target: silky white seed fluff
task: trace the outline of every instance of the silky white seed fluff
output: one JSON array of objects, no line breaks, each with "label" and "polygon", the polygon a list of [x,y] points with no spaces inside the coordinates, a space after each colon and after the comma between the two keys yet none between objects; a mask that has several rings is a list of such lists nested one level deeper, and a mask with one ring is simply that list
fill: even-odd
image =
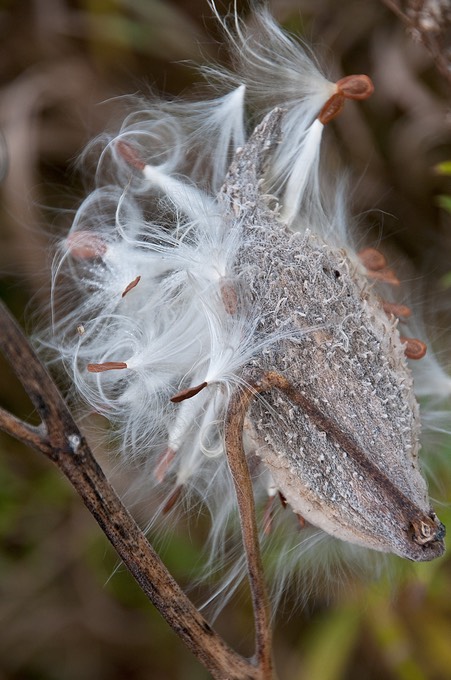
[{"label": "silky white seed fluff", "polygon": [[[104,415],[110,422],[125,464],[131,461],[141,470],[140,496],[155,494],[160,501],[148,527],[170,522],[180,504],[166,513],[167,501],[180,486],[183,503],[206,505],[212,518],[206,572],[213,579],[225,570],[220,584],[211,597],[224,604],[245,572],[234,493],[224,450],[224,418],[232,392],[242,383],[241,370],[247,363],[291,333],[283,325],[267,335],[259,333],[251,296],[234,264],[243,245],[243,224],[225,219],[218,194],[236,150],[245,145],[254,126],[275,106],[283,110],[279,143],[271,151],[262,183],[281,225],[302,236],[312,234],[325,244],[342,249],[344,266],[364,271],[354,249],[344,184],[330,182],[319,162],[323,124],[316,118],[337,87],[327,79],[306,47],[282,31],[266,9],[261,9],[247,25],[234,14],[231,21],[220,19],[232,56],[233,70],[204,69],[214,94],[202,101],[170,102],[155,98],[128,115],[117,135],[97,140],[89,150],[100,148],[95,187],[80,206],[67,238],[61,243],[52,268],[52,329],[43,341],[64,364],[79,398],[91,409]],[[369,563],[368,550],[335,539],[315,527],[300,528],[296,517],[279,503],[277,487],[268,470],[252,456],[252,438],[244,431],[262,532],[262,541],[275,601],[282,599],[287,578],[300,584],[301,598],[328,582],[333,590],[343,570],[358,571]],[[416,395],[435,408],[423,420],[434,433],[449,434],[449,414],[446,408],[451,392],[451,380],[430,349],[425,358],[413,364]],[[266,536],[261,509],[273,501],[273,530]],[[170,402],[174,394],[207,383],[197,395],[178,403]],[[347,352],[346,318],[335,321],[342,332],[340,345]],[[120,367],[94,372],[87,367],[119,361]],[[329,319],[319,319],[306,335],[333,322]],[[285,304],[282,290],[277,308]]]}]

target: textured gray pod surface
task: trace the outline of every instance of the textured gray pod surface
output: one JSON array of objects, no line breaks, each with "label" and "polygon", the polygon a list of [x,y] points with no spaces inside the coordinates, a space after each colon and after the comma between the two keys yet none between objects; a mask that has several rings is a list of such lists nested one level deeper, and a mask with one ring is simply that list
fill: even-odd
[{"label": "textured gray pod surface", "polygon": [[[443,553],[445,530],[430,507],[427,488],[418,459],[420,426],[418,406],[414,395],[411,375],[394,319],[386,315],[357,263],[343,250],[329,246],[310,232],[294,233],[276,220],[259,190],[266,154],[277,138],[281,111],[275,111],[266,118],[232,165],[220,198],[232,221],[241,223],[244,238],[234,267],[244,305],[250,307],[257,335],[281,337],[265,347],[244,369],[242,377],[256,386],[269,374],[275,374],[275,384],[252,402],[247,418],[248,437],[292,509],[310,523],[343,540],[418,561],[433,559]],[[277,385],[277,375],[289,383],[289,389]]]}]

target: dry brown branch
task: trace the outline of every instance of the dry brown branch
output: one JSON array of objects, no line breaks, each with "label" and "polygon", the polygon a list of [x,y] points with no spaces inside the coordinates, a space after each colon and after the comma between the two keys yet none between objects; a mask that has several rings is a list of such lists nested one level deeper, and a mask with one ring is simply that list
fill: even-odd
[{"label": "dry brown branch", "polygon": [[[236,492],[255,620],[255,657],[249,661],[235,653],[211,628],[171,576],[112,488],[94,458],[55,385],[16,323],[2,305],[0,311],[1,330],[0,347],[11,364],[42,420],[39,426],[32,426],[0,408],[0,427],[12,436],[42,452],[56,464],[71,482],[142,589],[175,631],[215,678],[269,680],[273,677],[269,604],[264,580],[256,520],[252,484],[242,444],[243,424],[254,391],[237,392],[233,397],[226,418],[226,450]],[[232,222],[238,212],[252,212],[264,209],[259,192],[259,180],[268,151],[278,138],[281,110],[275,109],[257,128],[244,148],[239,150],[227,176],[220,198]]]},{"label": "dry brown branch", "polygon": [[451,86],[451,53],[449,41],[451,30],[451,10],[448,0],[409,0],[405,2],[398,0],[383,0],[383,3],[403,21],[413,39],[422,43],[432,56],[437,69]]},{"label": "dry brown branch", "polygon": [[[0,409],[0,428],[17,439],[35,448],[52,460],[70,481],[144,592],[187,646],[217,679],[256,680],[267,680],[271,677],[269,667],[270,652],[267,644],[260,645],[257,651],[258,665],[241,657],[227,646],[201,615],[174,580],[105,477],[51,378],[37,357],[21,330],[4,305],[0,302],[0,348],[10,363],[33,403],[42,420],[41,426],[32,426],[4,410]],[[266,622],[256,624],[260,632]],[[260,634],[269,641],[269,632]]]}]

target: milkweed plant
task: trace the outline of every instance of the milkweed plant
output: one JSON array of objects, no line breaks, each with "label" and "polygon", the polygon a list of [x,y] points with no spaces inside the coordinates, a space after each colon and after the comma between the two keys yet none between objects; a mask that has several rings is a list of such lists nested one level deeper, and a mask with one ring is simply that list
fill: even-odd
[{"label": "milkweed plant", "polygon": [[[400,295],[399,279],[382,252],[364,241],[349,213],[347,182],[330,175],[320,162],[321,139],[325,128],[349,100],[366,100],[374,90],[370,78],[360,74],[330,82],[307,47],[282,31],[265,8],[256,10],[248,24],[237,17],[219,18],[230,51],[232,67],[203,69],[211,95],[200,101],[138,100],[115,136],[101,136],[86,149],[87,158],[97,152],[96,186],[79,207],[68,235],[59,243],[52,274],[52,327],[46,339],[66,368],[76,393],[88,409],[107,417],[125,465],[137,465],[144,497],[158,498],[148,527],[165,524],[189,506],[207,508],[211,517],[206,574],[224,573],[216,594],[232,592],[245,570],[234,491],[228,468],[224,433],[233,396],[252,391],[241,434],[253,483],[263,551],[275,601],[282,596],[288,578],[300,582],[304,593],[349,569],[356,570],[390,553],[415,561],[428,561],[443,554],[445,530],[430,504],[424,470],[419,454],[421,437],[419,399],[424,400],[423,428],[448,432],[445,404],[451,393],[451,381],[422,337],[411,303]],[[258,168],[251,151],[260,144]]]}]

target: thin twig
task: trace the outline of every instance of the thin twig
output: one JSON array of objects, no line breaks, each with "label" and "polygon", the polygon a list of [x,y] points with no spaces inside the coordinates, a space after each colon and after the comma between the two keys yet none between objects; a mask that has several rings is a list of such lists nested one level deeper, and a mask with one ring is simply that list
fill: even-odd
[{"label": "thin twig", "polygon": [[[0,425],[12,435],[33,446],[52,459],[69,479],[143,590],[169,624],[217,680],[268,680],[272,679],[271,635],[268,604],[262,570],[251,481],[242,449],[242,422],[247,406],[238,400],[230,408],[228,426],[228,445],[232,451],[229,462],[235,480],[249,568],[256,628],[256,654],[252,661],[246,660],[230,649],[210,627],[173,579],[119,499],[101,471],[50,377],[33,352],[29,344],[6,310],[0,306],[0,347],[9,360],[42,419],[43,425],[36,430],[4,411],[0,412]],[[248,206],[256,220],[261,208],[265,209],[259,194],[259,180],[268,151],[278,138],[282,111],[276,108],[256,129],[247,144],[237,154],[226,179],[220,199],[231,220],[236,219],[244,206]],[[244,191],[246,200],[241,200]]]},{"label": "thin twig", "polygon": [[[431,13],[432,25],[434,29],[425,27],[419,19],[421,10],[428,16],[429,12],[424,2],[412,2],[409,8],[410,12],[405,12],[396,0],[382,0],[382,3],[394,13],[407,27],[411,35],[415,36],[429,52],[433,59],[437,69],[444,78],[451,84],[451,63],[450,58],[446,51],[446,43],[442,39],[446,32],[451,29],[449,18],[447,20],[444,14],[441,18],[438,18]],[[444,13],[446,8],[442,8]]]},{"label": "thin twig", "polygon": [[25,444],[34,448],[41,450],[44,445],[44,434],[46,430],[42,424],[36,427],[21,420],[0,407],[0,429]]},{"label": "thin twig", "polygon": [[383,4],[384,4],[395,14],[402,20],[406,22],[407,22],[407,17],[396,2],[395,0],[382,0]]},{"label": "thin twig", "polygon": [[38,427],[31,426],[4,410],[0,409],[0,427],[13,436],[39,450],[56,463],[72,484],[142,589],[174,630],[216,679],[265,680],[270,676],[263,670],[231,650],[200,614],[172,577],[112,488],[97,463],[51,378],[35,354],[26,338],[4,305],[0,301],[0,348],[8,359],[44,422]]}]

